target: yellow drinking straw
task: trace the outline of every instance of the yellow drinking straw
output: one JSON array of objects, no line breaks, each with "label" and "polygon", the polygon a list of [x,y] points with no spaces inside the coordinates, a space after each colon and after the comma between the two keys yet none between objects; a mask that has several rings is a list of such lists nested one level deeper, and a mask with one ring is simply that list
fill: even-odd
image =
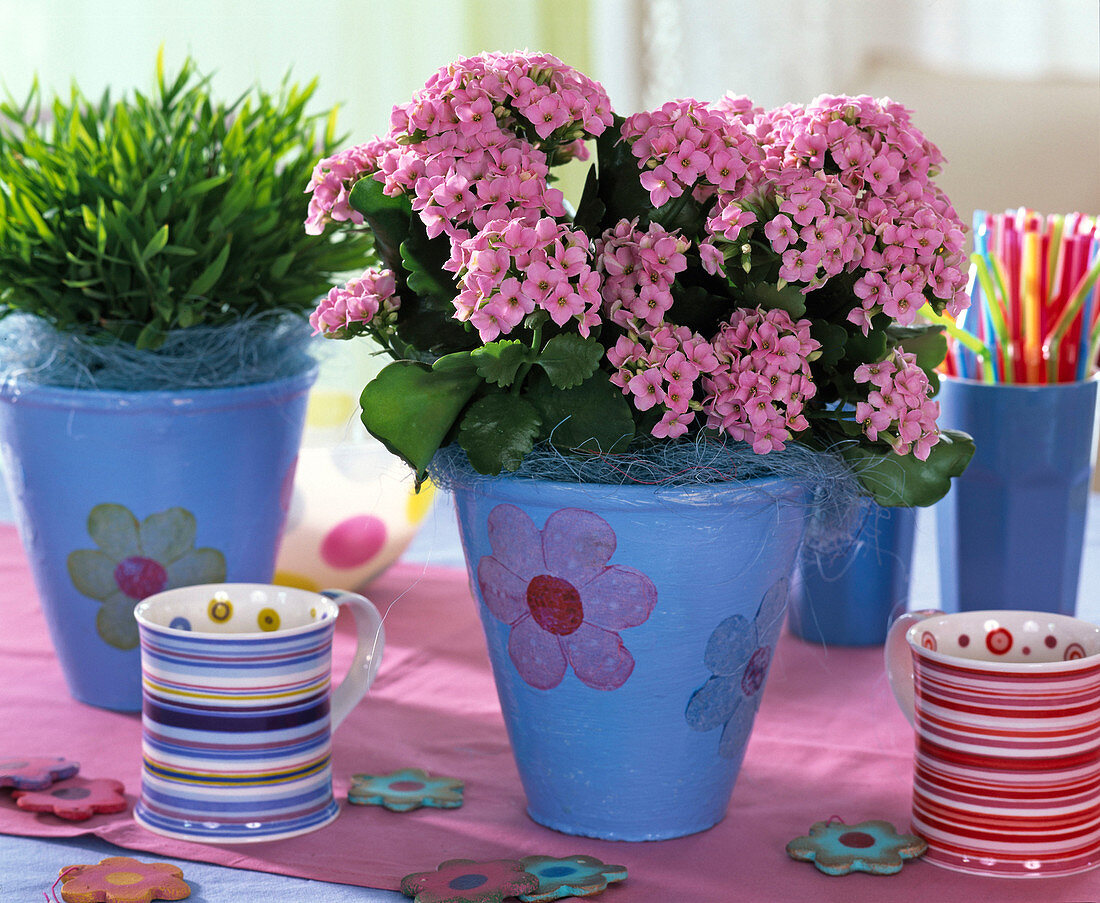
[{"label": "yellow drinking straw", "polygon": [[1021,312],[1023,329],[1025,370],[1029,384],[1041,382],[1043,377],[1042,362],[1042,343],[1039,280],[1039,265],[1040,237],[1037,231],[1031,230],[1024,232],[1021,259]]}]

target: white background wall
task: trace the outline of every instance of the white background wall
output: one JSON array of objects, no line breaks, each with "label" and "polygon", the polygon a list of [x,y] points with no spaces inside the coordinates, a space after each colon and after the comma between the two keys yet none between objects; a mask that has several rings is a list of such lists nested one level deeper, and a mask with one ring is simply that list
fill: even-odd
[{"label": "white background wall", "polygon": [[975,207],[996,210],[1025,205],[1047,212],[1100,212],[1100,2],[1086,0],[175,0],[0,0],[0,80],[18,97],[37,72],[45,86],[64,91],[74,76],[88,93],[149,86],[156,49],[163,43],[170,67],[192,52],[204,70],[216,72],[214,88],[228,96],[258,82],[271,89],[289,69],[300,81],[320,76],[319,105],[342,104],[341,127],[357,143],[387,128],[390,106],[407,98],[431,72],[459,55],[527,47],[550,50],[604,82],[618,111],[628,113],[672,97],[716,98],[729,89],[769,106],[831,92],[886,94],[914,109],[916,122],[942,148],[950,163],[940,182],[966,221]]}]

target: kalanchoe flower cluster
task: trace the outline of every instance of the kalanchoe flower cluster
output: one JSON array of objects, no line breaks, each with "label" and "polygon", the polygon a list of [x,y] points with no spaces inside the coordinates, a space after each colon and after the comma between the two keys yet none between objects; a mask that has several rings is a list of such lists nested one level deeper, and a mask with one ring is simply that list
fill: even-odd
[{"label": "kalanchoe flower cluster", "polygon": [[678,234],[669,232],[657,223],[651,223],[647,232],[639,232],[635,220],[621,221],[613,228],[606,231],[595,243],[598,268],[603,277],[602,292],[607,313],[610,319],[627,329],[636,328],[635,323],[643,321],[651,327],[659,326],[673,303],[671,287],[677,274],[687,267],[685,253],[691,244]]},{"label": "kalanchoe flower cluster", "polygon": [[333,287],[310,316],[310,323],[314,330],[335,338],[349,337],[360,332],[362,327],[373,322],[378,329],[392,324],[394,316],[400,305],[394,274],[388,269],[368,269],[360,276],[349,281],[346,285]]},{"label": "kalanchoe flower cluster", "polygon": [[350,222],[356,225],[363,224],[363,216],[349,206],[350,192],[357,180],[365,173],[377,171],[383,154],[397,145],[392,139],[375,139],[368,143],[346,149],[330,157],[321,159],[315,166],[305,192],[311,195],[304,230],[310,235],[320,235],[328,222]]},{"label": "kalanchoe flower cluster", "polygon": [[379,176],[388,195],[408,194],[432,237],[444,233],[459,243],[494,219],[519,218],[531,224],[545,215],[560,217],[565,215],[562,192],[548,185],[549,165],[587,154],[582,139],[600,134],[611,122],[610,102],[600,86],[550,55],[486,54],[460,61],[438,72],[408,104],[393,108],[390,136],[397,145],[381,156]]},{"label": "kalanchoe flower cluster", "polygon": [[812,290],[843,271],[858,273],[854,290],[859,303],[848,313],[848,320],[867,332],[875,315],[882,313],[904,326],[913,323],[924,302],[939,299],[954,316],[967,306],[963,226],[944,194],[930,182],[944,158],[911,122],[907,109],[893,102],[866,97],[822,97],[806,107],[788,105],[757,117],[754,126],[766,151],[763,169],[779,208],[762,230],[775,252],[782,255],[781,278]]},{"label": "kalanchoe flower cluster", "polygon": [[[655,208],[686,194],[701,203],[715,202],[707,223],[707,233],[735,242],[742,228],[756,221],[755,213],[734,204],[753,191],[761,176],[762,149],[746,128],[746,107],[733,101],[715,107],[691,99],[667,102],[657,111],[639,113],[627,118],[622,127],[622,138],[627,141],[642,170],[640,180]],[[708,239],[699,248],[708,272],[714,273],[723,267],[723,254]]]},{"label": "kalanchoe flower cluster", "polygon": [[600,323],[599,276],[589,266],[588,239],[582,232],[572,230],[545,216],[532,226],[519,219],[492,221],[474,236],[455,245],[452,261],[445,265],[459,276],[460,289],[454,301],[457,319],[470,322],[485,343],[507,335],[538,307],[545,310],[556,325],[563,326],[572,319],[576,319],[578,332],[587,338],[592,327]]},{"label": "kalanchoe flower cluster", "polygon": [[856,404],[855,418],[869,439],[887,441],[899,455],[912,453],[919,460],[927,460],[930,450],[940,439],[936,423],[940,405],[929,398],[930,388],[928,377],[917,364],[915,355],[905,353],[900,346],[885,361],[859,366],[854,373],[855,382],[869,385],[867,400]]},{"label": "kalanchoe flower cluster", "polygon": [[663,410],[662,418],[651,429],[653,436],[675,438],[686,433],[701,405],[693,401],[697,377],[718,364],[707,341],[687,328],[665,325],[665,314],[673,304],[671,286],[677,274],[686,268],[686,256],[690,243],[653,222],[645,233],[637,230],[637,220],[621,221],[596,241],[597,267],[603,278],[603,301],[605,317],[626,331],[608,352],[608,361],[615,369],[610,381],[631,397],[635,408],[642,412],[659,405]]},{"label": "kalanchoe flower cluster", "polygon": [[810,336],[810,323],[806,320],[794,322],[784,310],[738,309],[722,328],[712,345],[720,365],[702,381],[707,394],[704,404],[709,426],[750,443],[757,454],[783,449],[794,433],[808,429],[809,425],[803,413],[805,402],[817,393],[808,366],[821,345]]}]

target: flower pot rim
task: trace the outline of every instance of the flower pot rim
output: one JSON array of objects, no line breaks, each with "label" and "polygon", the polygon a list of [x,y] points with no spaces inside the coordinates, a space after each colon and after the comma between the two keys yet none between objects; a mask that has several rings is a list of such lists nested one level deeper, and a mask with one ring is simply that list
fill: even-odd
[{"label": "flower pot rim", "polygon": [[[590,505],[595,498],[603,509],[633,508],[648,505],[680,504],[694,507],[723,505],[738,501],[772,500],[808,505],[807,492],[801,480],[791,477],[775,475],[720,482],[667,484],[574,482],[507,475],[488,476],[477,474],[463,480],[451,480],[448,488],[456,492],[478,493],[495,498],[506,498],[516,495],[528,496],[541,492],[583,497]],[[531,498],[524,498],[523,504],[532,504]],[[554,505],[561,506],[560,498]]]},{"label": "flower pot rim", "polygon": [[941,373],[937,374],[942,383],[948,383],[957,384],[968,388],[996,390],[1002,391],[1013,390],[1024,392],[1038,392],[1054,390],[1067,390],[1084,387],[1095,384],[1100,384],[1100,371],[1083,380],[1076,380],[1067,382],[1045,383],[1009,383],[999,382],[989,383],[979,380]]},{"label": "flower pot rim", "polygon": [[0,384],[0,402],[30,404],[43,407],[91,409],[126,413],[138,413],[152,409],[174,407],[182,411],[191,411],[246,406],[253,402],[264,403],[308,390],[316,380],[320,366],[315,362],[299,372],[272,380],[238,385],[168,390],[126,390],[91,388],[74,388],[10,379]]}]

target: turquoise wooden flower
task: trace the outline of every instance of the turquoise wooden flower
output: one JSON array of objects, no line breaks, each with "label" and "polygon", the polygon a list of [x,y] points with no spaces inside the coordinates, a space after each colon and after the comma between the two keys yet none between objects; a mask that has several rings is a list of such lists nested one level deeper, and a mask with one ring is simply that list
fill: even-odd
[{"label": "turquoise wooden flower", "polygon": [[621,881],[627,879],[627,870],[624,866],[606,864],[592,856],[578,855],[561,858],[539,855],[523,857],[520,861],[525,869],[539,879],[539,886],[536,891],[520,894],[518,899],[526,903],[541,903],[571,897],[591,896],[603,892],[609,883]]},{"label": "turquoise wooden flower", "polygon": [[519,861],[509,860],[476,861],[467,859],[457,859],[441,862],[436,871],[410,874],[402,879],[400,889],[406,896],[413,897],[416,903],[500,903],[506,897],[532,892],[538,889],[540,879],[525,870]]},{"label": "turquoise wooden flower", "polygon": [[424,806],[440,808],[457,808],[463,804],[463,781],[448,777],[431,777],[419,768],[405,768],[383,775],[357,774],[352,776],[352,783],[348,797],[349,802],[358,805],[380,805],[395,812],[405,812]]},{"label": "turquoise wooden flower", "polygon": [[928,847],[924,840],[914,835],[898,834],[891,823],[881,820],[872,820],[853,825],[833,820],[814,823],[808,835],[794,839],[786,847],[788,854],[794,859],[813,862],[820,871],[835,877],[857,871],[880,875],[889,875],[900,871],[905,861],[921,856]]}]

